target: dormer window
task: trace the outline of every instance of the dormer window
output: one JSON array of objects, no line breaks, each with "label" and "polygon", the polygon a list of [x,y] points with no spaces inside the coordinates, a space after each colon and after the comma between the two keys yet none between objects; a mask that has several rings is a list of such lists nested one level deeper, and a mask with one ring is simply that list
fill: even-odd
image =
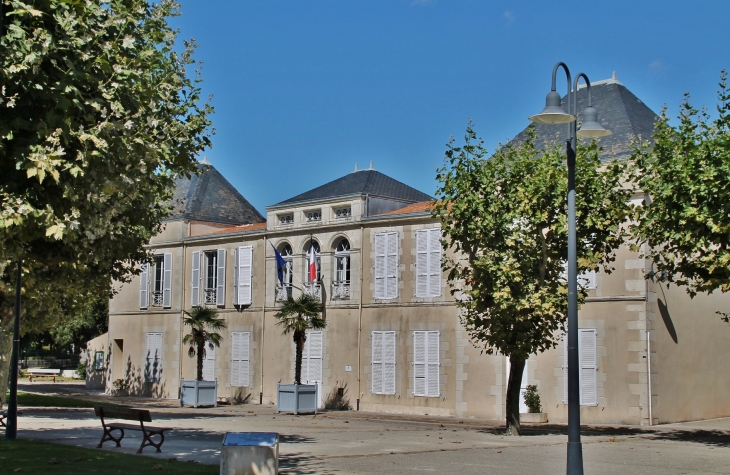
[{"label": "dormer window", "polygon": [[313,210],[305,212],[307,222],[320,222],[322,219],[322,215],[321,210]]},{"label": "dormer window", "polygon": [[293,224],[294,219],[293,218],[293,214],[287,214],[283,215],[279,215],[278,217],[280,226],[281,225],[288,225]]},{"label": "dormer window", "polygon": [[351,208],[349,205],[348,207],[336,208],[334,211],[336,219],[337,218],[345,218],[350,217],[352,216],[351,212]]}]

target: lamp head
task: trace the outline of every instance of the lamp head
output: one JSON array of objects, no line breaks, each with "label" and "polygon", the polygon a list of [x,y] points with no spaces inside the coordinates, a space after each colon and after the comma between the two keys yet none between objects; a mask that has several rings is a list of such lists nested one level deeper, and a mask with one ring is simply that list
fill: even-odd
[{"label": "lamp head", "polygon": [[561,95],[555,91],[551,91],[546,98],[546,106],[541,113],[528,117],[533,122],[543,124],[562,124],[572,122],[576,120],[576,117],[565,112],[561,105]]},{"label": "lamp head", "polygon": [[583,112],[583,121],[580,128],[577,132],[578,137],[591,138],[596,138],[610,135],[612,132],[602,127],[597,121],[597,113],[596,109],[592,107],[588,107]]}]

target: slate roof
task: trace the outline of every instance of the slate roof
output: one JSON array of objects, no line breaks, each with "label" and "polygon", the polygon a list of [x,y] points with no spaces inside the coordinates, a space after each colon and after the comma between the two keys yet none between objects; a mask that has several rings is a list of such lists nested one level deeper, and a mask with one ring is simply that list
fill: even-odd
[{"label": "slate roof", "polygon": [[432,197],[384,174],[375,170],[368,169],[353,172],[340,178],[276,204],[275,206],[330,198],[341,196],[361,194],[388,198],[408,202],[430,201]]},{"label": "slate roof", "polygon": [[190,178],[180,177],[176,179],[176,191],[172,199],[173,211],[168,220],[185,219],[236,225],[241,225],[265,222],[265,218],[211,165],[206,163],[200,163],[197,168],[203,172]]},{"label": "slate roof", "polygon": [[[653,144],[652,135],[657,115],[636,96],[617,80],[614,73],[614,78],[591,83],[592,105],[598,112],[598,122],[605,128],[611,131],[611,135],[598,139],[598,143],[604,148],[600,156],[604,160],[619,158],[624,158],[630,155],[630,148],[632,141],[636,138],[649,141]],[[542,148],[549,144],[558,141],[563,144],[568,132],[568,124],[554,125],[535,124],[535,130],[537,135],[536,146]],[[578,94],[578,102],[579,120],[582,120],[582,112],[587,106],[587,87],[579,87]],[[526,128],[509,143],[522,143],[527,139]],[[566,98],[562,97],[562,105],[567,112]],[[539,112],[538,108],[535,113]]]}]

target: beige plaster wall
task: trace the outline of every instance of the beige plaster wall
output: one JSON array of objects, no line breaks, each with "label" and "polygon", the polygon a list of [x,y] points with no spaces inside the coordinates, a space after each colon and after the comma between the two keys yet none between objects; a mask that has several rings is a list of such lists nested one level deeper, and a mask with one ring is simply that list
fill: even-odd
[{"label": "beige plaster wall", "polygon": [[730,416],[730,406],[726,400],[730,390],[730,374],[727,363],[730,359],[730,326],[722,321],[715,311],[727,311],[730,303],[730,295],[718,292],[708,295],[702,293],[691,300],[683,288],[652,283],[649,306],[652,328],[651,334],[652,410],[653,416],[658,423],[667,423]]},{"label": "beige plaster wall", "polygon": [[[108,333],[103,334],[87,342],[84,357],[87,364],[87,368],[85,386],[91,389],[103,389],[106,387],[107,375],[109,368],[110,354],[108,346]],[[104,352],[104,366],[100,369],[95,368],[95,353],[99,351]]]}]

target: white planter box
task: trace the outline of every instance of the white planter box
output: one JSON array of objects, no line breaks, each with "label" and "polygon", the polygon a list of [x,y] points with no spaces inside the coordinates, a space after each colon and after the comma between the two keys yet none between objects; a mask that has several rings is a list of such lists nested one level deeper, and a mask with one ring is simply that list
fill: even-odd
[{"label": "white planter box", "polygon": [[317,389],[317,385],[283,385],[279,383],[277,394],[277,412],[292,412],[295,414],[302,412],[310,412],[317,413],[317,404],[318,398]]},{"label": "white planter box", "polygon": [[278,471],[279,445],[279,433],[243,432],[241,433],[227,433],[224,438],[221,450],[220,469],[220,475],[276,475]]},{"label": "white planter box", "polygon": [[213,381],[189,381],[183,380],[181,386],[180,405],[192,405],[193,407],[204,406],[217,406],[217,380]]},{"label": "white planter box", "polygon": [[520,413],[520,423],[547,423],[548,421],[546,413]]}]

